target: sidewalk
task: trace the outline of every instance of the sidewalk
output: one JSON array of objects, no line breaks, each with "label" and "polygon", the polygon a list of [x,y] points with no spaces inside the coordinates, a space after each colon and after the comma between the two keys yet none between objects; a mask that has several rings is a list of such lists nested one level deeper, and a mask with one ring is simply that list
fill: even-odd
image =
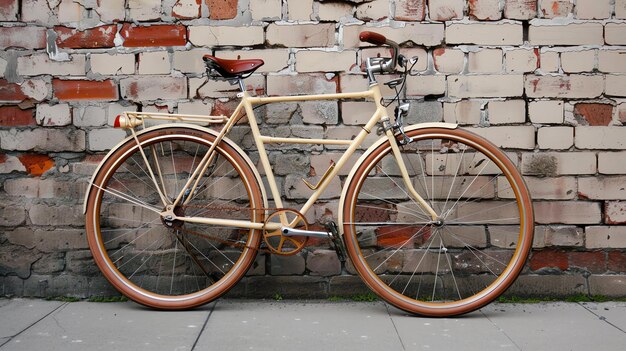
[{"label": "sidewalk", "polygon": [[275,301],[247,300],[220,300],[195,310],[179,312],[162,312],[150,310],[130,302],[120,303],[64,302],[22,299],[0,299],[0,351],[17,350],[280,350],[449,350],[624,350],[626,343],[626,302],[587,303],[494,304],[461,318],[437,319],[410,316],[382,302]]}]

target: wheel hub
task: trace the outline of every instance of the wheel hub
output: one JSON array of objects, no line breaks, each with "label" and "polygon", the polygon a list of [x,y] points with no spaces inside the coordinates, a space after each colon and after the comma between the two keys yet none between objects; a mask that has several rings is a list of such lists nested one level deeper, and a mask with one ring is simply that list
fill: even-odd
[{"label": "wheel hub", "polygon": [[183,206],[178,205],[177,207],[168,206],[164,209],[164,213],[161,218],[163,225],[168,228],[175,229],[179,229],[183,227],[184,221],[176,219],[175,218],[180,216],[185,217],[185,211]]}]

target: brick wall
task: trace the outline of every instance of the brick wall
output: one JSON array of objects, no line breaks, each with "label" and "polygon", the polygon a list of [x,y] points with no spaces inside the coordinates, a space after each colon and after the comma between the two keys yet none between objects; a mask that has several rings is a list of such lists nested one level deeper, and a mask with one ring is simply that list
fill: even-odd
[{"label": "brick wall", "polygon": [[[416,68],[420,73],[408,80],[408,94],[415,99],[410,120],[456,122],[507,148],[524,173],[535,199],[537,227],[534,253],[525,272],[513,289],[515,293],[566,295],[576,293],[626,295],[626,99],[626,0],[356,0],[334,1],[294,0],[20,0],[0,0],[0,295],[48,296],[105,294],[109,290],[91,260],[84,233],[81,208],[86,182],[105,151],[126,135],[111,128],[112,118],[122,110],[162,111],[203,114],[232,111],[236,103],[231,85],[208,82],[200,58],[207,52],[223,58],[263,58],[266,63],[246,84],[257,92],[270,95],[364,90],[367,82],[358,73],[364,58],[383,51],[358,42],[358,33],[365,29],[375,30],[402,44],[405,55],[420,57]],[[353,293],[361,287],[356,278],[344,275],[332,251],[320,242],[294,257],[259,257],[261,264],[233,293],[269,297],[277,291],[293,296],[323,296]],[[359,102],[309,102],[296,105],[271,105],[264,108],[263,127],[280,136],[346,137],[357,133],[370,107]],[[330,159],[337,159],[338,149],[307,146],[313,153],[301,154],[302,146],[282,150],[272,145],[269,158],[277,161],[275,171],[289,205],[302,202],[308,195],[299,178],[323,173]],[[338,181],[308,216],[311,223],[336,214]],[[251,146],[245,126],[233,133],[245,146]]]}]

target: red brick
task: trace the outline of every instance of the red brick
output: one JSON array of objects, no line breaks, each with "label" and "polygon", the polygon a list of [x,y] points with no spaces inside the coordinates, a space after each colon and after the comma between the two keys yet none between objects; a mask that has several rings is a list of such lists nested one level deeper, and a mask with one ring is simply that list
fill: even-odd
[{"label": "red brick", "polygon": [[28,97],[23,93],[20,85],[15,83],[11,83],[4,79],[0,79],[0,101],[9,102],[21,102]]},{"label": "red brick", "polygon": [[54,166],[54,160],[47,155],[33,154],[23,154],[17,157],[25,167],[28,173],[35,176],[40,176],[52,167]]},{"label": "red brick", "polygon": [[574,114],[576,118],[583,119],[591,126],[606,126],[610,125],[612,119],[613,111],[613,106],[609,104],[597,103],[577,103],[574,108]]},{"label": "red brick", "polygon": [[59,26],[55,27],[54,29],[57,35],[56,43],[58,47],[65,48],[102,48],[113,47],[115,46],[114,39],[117,32],[117,25],[107,25],[81,31],[76,29]]},{"label": "red brick", "polygon": [[569,252],[569,266],[572,268],[576,267],[577,268],[586,270],[592,273],[604,273],[606,270],[606,253],[601,251],[590,252]]},{"label": "red brick", "polygon": [[0,48],[18,47],[28,49],[37,49],[46,48],[46,28],[42,27],[0,27]]},{"label": "red brick", "polygon": [[162,46],[184,46],[187,42],[187,31],[185,26],[181,25],[163,25],[141,26],[134,26],[130,24],[124,24],[120,32],[121,36],[125,39],[123,46],[128,47]]},{"label": "red brick", "polygon": [[[402,247],[407,248],[412,248],[414,243],[422,244],[429,239],[431,235],[429,227],[409,226],[382,226],[376,230],[377,240],[377,245],[381,247],[385,247],[398,248]],[[421,235],[414,235],[419,232]]]},{"label": "red brick", "polygon": [[53,79],[52,85],[55,97],[61,100],[118,100],[118,92],[116,84],[112,80],[98,81],[76,80],[67,80]]},{"label": "red brick", "polygon": [[238,104],[238,101],[232,99],[225,102],[224,102],[220,100],[216,100],[210,115],[218,115],[231,116],[232,114],[235,110]]},{"label": "red brick", "polygon": [[626,272],[626,252],[620,251],[612,251],[608,253],[607,267],[609,271],[616,272]]},{"label": "red brick", "polygon": [[26,126],[37,125],[34,117],[34,109],[29,109],[23,110],[16,106],[0,106],[0,127]]},{"label": "red brick", "polygon": [[539,251],[533,252],[532,256],[530,260],[530,266],[531,270],[535,271],[544,268],[557,268],[564,271],[568,269],[568,257],[566,253],[561,251],[551,250],[543,250]]},{"label": "red brick", "polygon": [[209,19],[219,20],[232,19],[236,17],[238,12],[238,0],[205,0],[205,1],[209,8]]}]

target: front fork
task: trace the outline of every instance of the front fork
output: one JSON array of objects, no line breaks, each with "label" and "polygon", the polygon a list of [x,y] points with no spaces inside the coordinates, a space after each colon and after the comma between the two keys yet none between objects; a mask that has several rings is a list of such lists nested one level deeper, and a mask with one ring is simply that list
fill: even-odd
[{"label": "front fork", "polygon": [[[440,217],[428,203],[417,192],[414,187],[401,154],[400,149],[398,144],[405,145],[413,141],[412,138],[405,134],[403,127],[403,118],[408,112],[409,104],[405,103],[396,107],[395,113],[396,113],[395,119],[396,123],[392,124],[388,116],[386,116],[381,119],[384,131],[389,140],[393,154],[400,170],[403,180],[407,188],[408,192],[413,198],[431,217],[434,222],[440,222]],[[403,138],[399,141],[394,134],[397,130]]]}]

